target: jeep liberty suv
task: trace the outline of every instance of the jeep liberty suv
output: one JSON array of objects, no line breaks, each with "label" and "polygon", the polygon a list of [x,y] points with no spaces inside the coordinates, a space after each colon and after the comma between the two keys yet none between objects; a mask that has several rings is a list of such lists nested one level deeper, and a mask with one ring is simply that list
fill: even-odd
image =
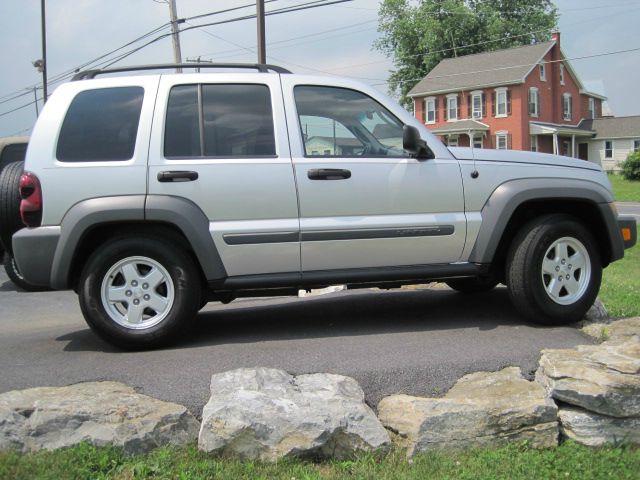
[{"label": "jeep liberty suv", "polygon": [[552,325],[580,320],[598,294],[603,269],[637,241],[635,219],[618,217],[609,181],[599,165],[578,159],[528,152],[448,148],[410,114],[378,90],[350,79],[292,74],[279,67],[267,65],[217,65],[217,72],[112,76],[123,71],[176,68],[164,65],[82,72],[51,95],[33,130],[21,183],[21,214],[26,227],[13,235],[13,249],[19,269],[29,282],[56,289],[75,289],[87,324],[105,340],[125,348],[157,346],[171,341],[207,301],[228,302],[240,296],[287,295],[332,284],[385,288],[440,279],[461,292],[481,292],[504,282],[517,309],[533,321]]}]

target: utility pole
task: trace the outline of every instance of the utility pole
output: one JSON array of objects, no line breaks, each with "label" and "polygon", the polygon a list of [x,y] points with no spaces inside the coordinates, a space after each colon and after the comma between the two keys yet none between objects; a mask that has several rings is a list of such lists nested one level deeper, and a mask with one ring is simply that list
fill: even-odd
[{"label": "utility pole", "polygon": [[45,10],[45,0],[41,0],[41,25],[42,47],[42,65],[43,87],[43,105],[47,100],[48,95],[47,84],[47,68],[46,45],[46,33]]},{"label": "utility pole", "polygon": [[[174,60],[176,64],[182,63],[182,59],[180,43],[177,13],[176,0],[169,0],[170,13],[171,21],[172,39],[174,55]],[[182,69],[177,67],[176,72],[178,73],[182,73]]]},{"label": "utility pole", "polygon": [[257,20],[257,36],[258,58],[258,64],[266,64],[266,54],[265,31],[265,17],[264,0],[256,0],[256,4],[257,14],[256,18]]},{"label": "utility pole", "polygon": [[33,88],[34,98],[34,102],[36,113],[36,118],[39,116],[38,105],[37,91],[37,87],[35,85]]}]

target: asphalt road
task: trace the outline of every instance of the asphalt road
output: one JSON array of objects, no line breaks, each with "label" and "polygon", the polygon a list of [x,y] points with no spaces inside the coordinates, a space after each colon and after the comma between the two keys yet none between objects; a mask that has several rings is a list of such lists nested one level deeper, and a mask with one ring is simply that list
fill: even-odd
[{"label": "asphalt road", "polygon": [[98,339],[86,326],[79,310],[76,296],[72,292],[18,293],[1,270],[0,277],[0,392],[42,385],[62,385],[91,380],[113,380],[125,382],[161,399],[183,403],[197,416],[208,399],[208,385],[211,374],[239,367],[266,366],[282,368],[292,373],[329,372],[350,375],[361,383],[369,404],[375,406],[384,395],[401,392],[422,395],[442,395],[461,375],[482,370],[495,370],[512,365],[520,366],[528,377],[535,371],[541,348],[569,347],[590,342],[578,330],[569,327],[547,328],[528,324],[518,317],[509,303],[506,290],[502,287],[482,296],[463,296],[449,290],[403,290],[381,291],[364,290],[336,293],[320,297],[240,300],[225,306],[212,304],[200,313],[192,333],[178,345],[165,350],[129,353],[116,350]]},{"label": "asphalt road", "polygon": [[619,214],[627,215],[631,215],[635,217],[638,223],[640,223],[640,203],[636,202],[618,202],[616,203]]}]

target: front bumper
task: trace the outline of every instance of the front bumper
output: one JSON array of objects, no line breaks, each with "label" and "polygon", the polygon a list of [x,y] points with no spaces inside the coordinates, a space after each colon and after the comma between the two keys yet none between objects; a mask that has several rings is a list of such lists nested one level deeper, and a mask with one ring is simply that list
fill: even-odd
[{"label": "front bumper", "polygon": [[635,217],[625,216],[619,216],[617,220],[618,224],[618,228],[622,237],[625,249],[628,249],[634,246],[637,242],[637,225]]},{"label": "front bumper", "polygon": [[61,229],[57,226],[51,227],[25,228],[13,235],[12,240],[13,252],[16,263],[20,272],[26,281],[36,286],[47,287],[51,287],[51,274],[56,250],[59,242]]}]

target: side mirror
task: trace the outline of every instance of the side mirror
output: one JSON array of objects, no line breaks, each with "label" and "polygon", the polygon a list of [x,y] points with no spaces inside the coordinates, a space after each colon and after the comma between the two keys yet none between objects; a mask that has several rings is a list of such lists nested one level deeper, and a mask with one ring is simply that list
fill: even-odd
[{"label": "side mirror", "polygon": [[427,160],[435,158],[434,152],[430,149],[425,141],[421,139],[418,129],[416,127],[409,125],[405,125],[403,128],[403,149],[410,154],[410,156],[419,160]]}]

